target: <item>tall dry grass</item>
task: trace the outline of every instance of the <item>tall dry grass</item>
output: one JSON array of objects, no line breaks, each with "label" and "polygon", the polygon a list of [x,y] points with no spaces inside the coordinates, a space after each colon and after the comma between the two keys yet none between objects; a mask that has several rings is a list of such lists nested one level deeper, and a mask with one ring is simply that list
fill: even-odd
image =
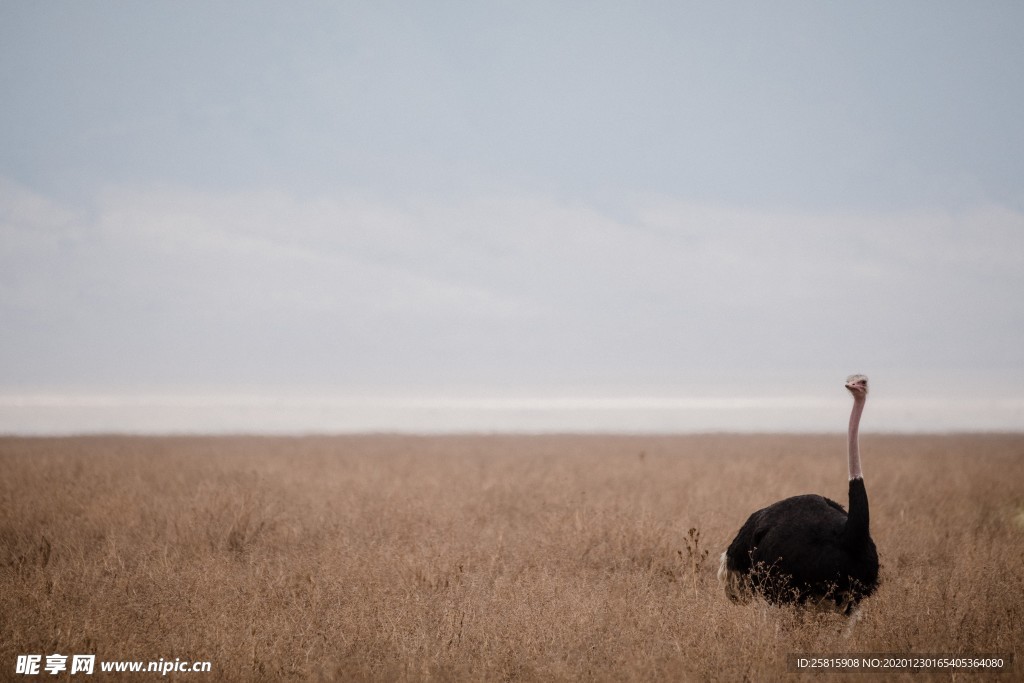
[{"label": "tall dry grass", "polygon": [[[140,438],[0,439],[0,678],[13,677],[16,654],[92,653],[100,660],[209,659],[213,674],[178,674],[179,678],[214,680],[775,680],[785,677],[788,653],[1018,653],[1024,644],[1024,436],[863,436],[862,440],[874,535],[882,560],[882,585],[847,638],[840,616],[727,601],[716,580],[717,556],[752,510],[791,494],[815,492],[846,502],[845,444],[843,436],[721,436],[664,437],[539,436],[535,437]],[[939,674],[902,674],[905,680],[950,679]]]}]

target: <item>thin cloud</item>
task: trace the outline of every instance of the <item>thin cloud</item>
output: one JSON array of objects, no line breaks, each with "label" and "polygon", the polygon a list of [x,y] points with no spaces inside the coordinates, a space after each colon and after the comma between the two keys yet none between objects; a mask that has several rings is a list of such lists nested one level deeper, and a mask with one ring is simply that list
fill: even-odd
[{"label": "thin cloud", "polygon": [[[797,359],[810,369],[859,364],[932,372],[941,367],[993,369],[1020,367],[1020,351],[1012,342],[1024,325],[1021,302],[1008,292],[1024,290],[1024,215],[997,205],[958,213],[912,212],[857,214],[740,210],[647,197],[612,216],[594,207],[542,197],[485,196],[462,200],[411,198],[391,202],[346,196],[297,197],[280,192],[211,193],[182,189],[111,188],[95,206],[68,207],[8,182],[0,198],[4,240],[0,303],[8,315],[7,337],[24,355],[2,358],[26,378],[62,354],[94,360],[113,381],[137,381],[91,346],[116,346],[126,324],[138,340],[139,363],[177,367],[194,383],[223,381],[192,370],[188,349],[207,348],[224,357],[235,344],[249,349],[251,381],[277,382],[291,374],[310,380],[330,356],[279,357],[280,344],[302,348],[318,339],[334,339],[339,352],[329,360],[340,378],[353,366],[365,382],[377,375],[399,381],[389,368],[401,367],[411,381],[430,382],[445,377],[460,384],[600,381],[647,383],[788,366]],[[37,350],[32,341],[44,319],[73,331]],[[264,378],[259,366],[284,365]],[[147,359],[146,340],[161,351]]]}]

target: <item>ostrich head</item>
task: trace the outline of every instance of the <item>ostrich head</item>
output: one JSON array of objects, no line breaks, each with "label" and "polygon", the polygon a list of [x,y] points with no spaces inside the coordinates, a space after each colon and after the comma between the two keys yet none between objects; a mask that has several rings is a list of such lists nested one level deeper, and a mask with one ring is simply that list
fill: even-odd
[{"label": "ostrich head", "polygon": [[845,386],[855,398],[862,397],[860,398],[866,397],[868,390],[868,378],[864,375],[856,374],[848,377]]}]

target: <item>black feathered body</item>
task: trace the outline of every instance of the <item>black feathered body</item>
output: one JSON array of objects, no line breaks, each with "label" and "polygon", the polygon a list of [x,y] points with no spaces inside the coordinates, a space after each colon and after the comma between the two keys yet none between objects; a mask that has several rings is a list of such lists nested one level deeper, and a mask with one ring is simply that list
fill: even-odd
[{"label": "black feathered body", "polygon": [[[771,602],[814,601],[829,600],[841,609],[847,610],[874,591],[878,577],[878,559],[875,546],[869,534],[868,504],[863,480],[858,478],[850,481],[850,514],[834,501],[819,495],[801,495],[785,499],[751,514],[723,556],[723,571],[748,580],[751,587]],[[735,588],[728,593],[734,599],[739,599],[740,591]]]}]

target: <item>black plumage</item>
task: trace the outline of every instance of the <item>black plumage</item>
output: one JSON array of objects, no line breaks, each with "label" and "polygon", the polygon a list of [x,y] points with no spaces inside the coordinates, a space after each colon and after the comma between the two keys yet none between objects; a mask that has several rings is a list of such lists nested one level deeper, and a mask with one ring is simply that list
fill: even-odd
[{"label": "black plumage", "polygon": [[[754,512],[741,528],[726,552],[726,569],[744,576],[750,588],[773,602],[830,601],[844,612],[875,590],[878,578],[878,556],[868,528],[868,504],[863,478],[850,481],[850,514],[836,502],[822,496],[810,494],[791,497]],[[729,595],[737,600],[742,600],[742,588]]]}]

